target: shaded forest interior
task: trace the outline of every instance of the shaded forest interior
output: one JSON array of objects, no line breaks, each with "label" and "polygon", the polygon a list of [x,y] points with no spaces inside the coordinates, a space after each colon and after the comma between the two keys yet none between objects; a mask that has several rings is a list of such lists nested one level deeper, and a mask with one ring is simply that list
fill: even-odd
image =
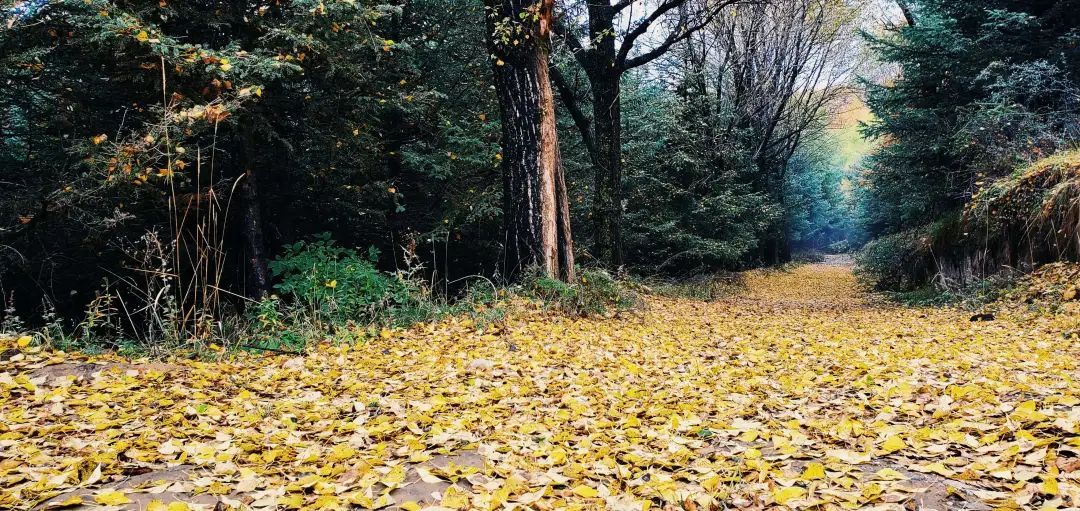
[{"label": "shaded forest interior", "polygon": [[961,286],[1002,269],[1077,257],[1076,157],[1079,68],[1076,1],[685,0],[79,1],[26,0],[5,3],[0,58],[0,284],[8,329],[46,324],[111,338],[230,338],[231,316],[265,326],[317,309],[320,324],[409,323],[454,309],[454,303],[515,283],[540,292],[584,296],[585,272],[614,287],[597,295],[616,296],[617,281],[650,278],[680,280],[858,250],[864,279],[882,289]]}]

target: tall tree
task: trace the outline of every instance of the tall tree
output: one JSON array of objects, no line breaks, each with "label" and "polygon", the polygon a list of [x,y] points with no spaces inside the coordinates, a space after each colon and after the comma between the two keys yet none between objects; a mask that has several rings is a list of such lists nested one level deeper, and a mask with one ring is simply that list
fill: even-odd
[{"label": "tall tree", "polygon": [[[691,1],[687,0],[663,0],[650,8],[649,3],[630,0],[584,0],[584,9],[588,19],[585,28],[566,23],[555,26],[588,77],[592,98],[592,120],[584,116],[567,81],[555,70],[554,77],[562,97],[566,101],[588,149],[595,176],[593,204],[593,252],[598,260],[613,267],[621,266],[623,262],[622,230],[623,194],[622,190],[623,172],[620,81],[626,72],[649,63],[668,52],[672,47],[708,25],[725,8],[742,0]],[[666,23],[666,35],[651,47],[641,42],[651,38]],[[571,1],[566,18],[574,19],[582,6]],[[624,18],[628,24],[623,28],[617,26]],[[634,12],[644,6],[646,12]]]},{"label": "tall tree", "polygon": [[569,216],[569,206],[558,143],[554,103],[548,64],[554,0],[486,0],[489,48],[492,54],[495,86],[501,110],[504,189],[507,259],[507,273],[512,274],[536,265],[547,275],[569,280],[575,275]]}]

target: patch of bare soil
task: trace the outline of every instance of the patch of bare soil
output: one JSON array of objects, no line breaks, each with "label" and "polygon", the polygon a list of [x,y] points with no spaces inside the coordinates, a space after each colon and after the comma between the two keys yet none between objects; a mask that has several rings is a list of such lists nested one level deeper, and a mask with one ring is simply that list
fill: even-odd
[{"label": "patch of bare soil", "polygon": [[127,490],[126,495],[131,502],[119,507],[124,510],[137,511],[145,509],[154,500],[159,500],[166,504],[173,502],[181,502],[214,508],[221,499],[212,495],[196,495],[183,491],[176,491],[171,483],[187,482],[193,474],[197,474],[195,467],[187,464],[156,470],[90,488],[84,488],[61,494],[46,500],[33,509],[40,510],[56,508],[76,497],[81,498],[84,504],[62,506],[68,510],[88,510],[98,508],[93,502],[93,495],[104,489]]},{"label": "patch of bare soil", "polygon": [[134,375],[141,375],[148,372],[185,372],[184,366],[155,362],[139,363],[115,363],[66,362],[41,367],[31,370],[27,376],[32,380],[44,378],[44,383],[51,384],[70,377],[73,381],[86,380],[91,380],[106,372],[113,372]]},{"label": "patch of bare soil", "polygon": [[[173,502],[182,502],[210,509],[217,508],[219,503],[224,504],[222,497],[208,494],[193,494],[187,482],[201,476],[200,470],[191,465],[181,465],[152,471],[103,484],[94,484],[55,496],[33,507],[40,511],[62,507],[66,510],[96,510],[93,500],[95,494],[108,489],[122,491],[131,502],[114,508],[123,511],[140,511],[146,509],[152,501],[158,500],[167,505]],[[483,470],[485,460],[475,451],[470,450],[447,455],[437,455],[426,461],[407,466],[405,485],[390,492],[396,503],[415,502],[423,506],[440,503],[444,492],[454,485],[463,490],[471,490],[472,484],[463,478],[454,483],[443,480],[428,482],[424,481],[420,471],[433,469],[446,470],[451,466]],[[226,497],[229,501],[245,503],[252,501],[251,495],[240,492],[234,492]],[[79,497],[84,504],[63,504]],[[396,504],[385,509],[398,510],[403,509]]]},{"label": "patch of bare soil", "polygon": [[[484,459],[474,451],[464,451],[449,455],[436,455],[431,459],[421,463],[410,466],[407,470],[405,486],[393,490],[390,494],[398,504],[413,501],[422,506],[438,504],[441,500],[442,494],[452,486],[456,485],[465,490],[471,489],[472,485],[467,479],[461,479],[454,483],[442,481],[425,482],[417,469],[429,469],[436,468],[444,471],[451,464],[461,467],[468,467],[480,470],[484,469]],[[391,510],[401,510],[397,505],[387,508]]]}]

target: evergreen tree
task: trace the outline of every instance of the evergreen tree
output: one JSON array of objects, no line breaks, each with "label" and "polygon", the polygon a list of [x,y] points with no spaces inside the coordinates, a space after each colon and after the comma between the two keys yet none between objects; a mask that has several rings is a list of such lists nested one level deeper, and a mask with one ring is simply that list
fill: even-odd
[{"label": "evergreen tree", "polygon": [[921,0],[909,3],[915,24],[881,36],[866,36],[882,61],[901,70],[895,81],[868,85],[868,103],[876,118],[864,131],[884,144],[868,163],[864,212],[870,233],[890,233],[929,222],[959,209],[981,180],[1011,171],[1016,164],[1051,152],[1076,137],[1078,104],[1076,93],[1080,70],[1080,20],[1075,15],[1080,6],[1075,0],[1049,1]]}]

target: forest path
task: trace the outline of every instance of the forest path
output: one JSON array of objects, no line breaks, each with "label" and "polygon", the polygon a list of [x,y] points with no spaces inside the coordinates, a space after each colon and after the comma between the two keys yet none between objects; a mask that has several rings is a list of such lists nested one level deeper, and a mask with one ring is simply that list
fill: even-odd
[{"label": "forest path", "polygon": [[[994,322],[974,322],[961,310],[901,308],[861,293],[848,267],[822,264],[747,274],[745,292],[712,303],[652,297],[642,310],[605,317],[566,318],[523,304],[510,312],[504,325],[482,331],[464,317],[425,325],[355,345],[323,346],[307,357],[244,357],[222,362],[179,361],[150,368],[113,358],[7,349],[0,365],[0,508],[32,508],[47,500],[85,509],[99,504],[128,509],[181,509],[232,505],[247,508],[374,508],[390,504],[399,509],[630,509],[799,508],[820,504],[881,509],[977,509],[1076,505],[1080,486],[1080,344],[1062,336],[1077,331],[1079,315],[1001,311]],[[98,363],[81,372],[56,369]]]}]

